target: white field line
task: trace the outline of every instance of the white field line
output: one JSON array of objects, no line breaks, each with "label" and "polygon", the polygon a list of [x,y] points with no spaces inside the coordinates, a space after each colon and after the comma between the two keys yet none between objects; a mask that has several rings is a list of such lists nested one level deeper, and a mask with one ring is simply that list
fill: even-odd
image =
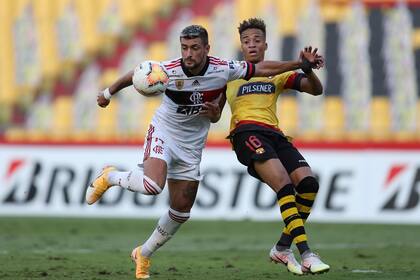
[{"label": "white field line", "polygon": [[[240,245],[236,244],[232,245],[226,244],[209,243],[209,244],[189,246],[172,245],[162,248],[165,251],[177,252],[184,251],[190,252],[203,251],[224,251],[228,250],[233,251],[239,251],[268,250],[272,247],[261,244],[248,244]],[[409,245],[401,243],[374,243],[370,244],[364,243],[333,243],[329,244],[325,243],[316,243],[311,247],[317,250],[337,250],[360,249],[382,249],[392,247],[398,247],[400,251],[405,247],[409,246],[412,248],[420,248],[420,243],[413,243]],[[106,252],[112,249],[102,249],[72,248],[47,247],[43,249],[30,249],[26,251],[28,252],[36,254],[89,254],[95,252]],[[0,250],[0,255],[8,255],[13,253],[9,250]],[[118,248],[123,251],[131,251],[133,248]]]},{"label": "white field line", "polygon": [[355,273],[382,273],[382,271],[375,270],[365,269],[367,270],[359,269],[355,269],[350,272]]}]

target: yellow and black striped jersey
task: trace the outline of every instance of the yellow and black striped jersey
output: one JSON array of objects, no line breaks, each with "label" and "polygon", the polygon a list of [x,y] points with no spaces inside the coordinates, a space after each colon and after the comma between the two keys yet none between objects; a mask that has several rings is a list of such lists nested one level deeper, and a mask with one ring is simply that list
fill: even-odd
[{"label": "yellow and black striped jersey", "polygon": [[226,94],[232,115],[230,125],[230,132],[242,123],[252,123],[266,125],[278,129],[278,120],[276,112],[277,108],[277,97],[286,89],[300,89],[300,81],[303,75],[293,71],[291,71],[271,77],[255,77],[248,80],[235,80],[228,83]]}]

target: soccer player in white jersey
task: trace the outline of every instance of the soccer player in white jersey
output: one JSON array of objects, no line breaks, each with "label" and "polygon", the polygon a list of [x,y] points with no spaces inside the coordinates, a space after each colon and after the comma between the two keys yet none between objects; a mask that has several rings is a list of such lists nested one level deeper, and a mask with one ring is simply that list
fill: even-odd
[{"label": "soccer player in white jersey", "polygon": [[[147,195],[158,195],[163,189],[167,180],[169,190],[170,204],[169,209],[159,220],[156,228],[148,239],[140,246],[133,250],[131,256],[136,265],[136,279],[142,279],[149,278],[150,259],[153,253],[173,236],[182,224],[190,218],[190,211],[194,203],[200,179],[200,171],[199,167],[202,153],[208,133],[210,122],[216,122],[220,117],[219,107],[210,105],[217,103],[226,86],[227,82],[237,79],[248,79],[254,76],[273,76],[287,71],[299,69],[310,65],[314,67],[321,61],[309,51],[304,53],[304,62],[296,61],[285,62],[267,61],[256,64],[249,63],[245,61],[228,61],[214,57],[208,55],[210,47],[208,43],[208,35],[206,29],[197,25],[192,25],[183,29],[180,36],[182,58],[161,62],[169,77],[169,85],[164,95],[160,106],[153,117],[145,140],[143,162],[137,169],[129,171],[120,171],[111,166],[105,167],[100,174],[87,189],[86,198],[88,204],[94,204],[111,186],[117,186]],[[97,100],[99,106],[106,107],[110,102],[112,96],[125,87],[132,85],[132,70],[98,95]]]}]

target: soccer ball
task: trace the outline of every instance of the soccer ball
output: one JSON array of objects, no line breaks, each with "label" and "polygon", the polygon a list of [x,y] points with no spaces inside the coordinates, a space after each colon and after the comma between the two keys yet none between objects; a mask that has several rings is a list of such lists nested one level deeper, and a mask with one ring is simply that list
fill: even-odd
[{"label": "soccer ball", "polygon": [[157,95],[163,93],[166,89],[168,85],[169,79],[167,74],[157,61],[144,61],[135,68],[132,80],[134,88],[141,94],[145,96],[152,96]]}]

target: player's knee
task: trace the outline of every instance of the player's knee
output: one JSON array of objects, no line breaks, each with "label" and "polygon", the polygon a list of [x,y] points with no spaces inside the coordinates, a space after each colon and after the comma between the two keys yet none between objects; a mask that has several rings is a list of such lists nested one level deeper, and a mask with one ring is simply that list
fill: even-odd
[{"label": "player's knee", "polygon": [[319,189],[319,184],[315,177],[310,176],[306,176],[308,177],[303,178],[296,187],[296,191],[299,193],[317,193]]},{"label": "player's knee", "polygon": [[151,195],[157,195],[161,193],[163,189],[163,187],[161,187],[154,181],[150,178],[145,175],[143,177],[143,181],[144,189],[146,190],[146,194]]}]

